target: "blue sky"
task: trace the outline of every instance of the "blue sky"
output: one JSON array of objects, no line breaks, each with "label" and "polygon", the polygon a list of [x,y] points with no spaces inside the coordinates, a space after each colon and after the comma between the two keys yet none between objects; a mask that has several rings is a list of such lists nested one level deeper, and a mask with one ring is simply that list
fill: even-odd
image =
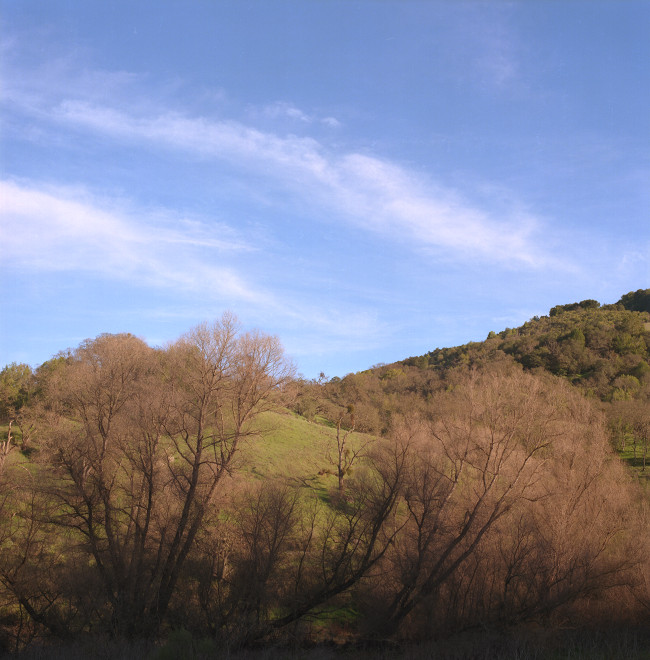
[{"label": "blue sky", "polygon": [[623,293],[650,285],[650,3],[642,1],[429,2],[336,0],[229,2],[0,0],[1,147],[0,158],[0,365],[19,360],[34,365],[103,332],[130,332],[161,346],[197,324],[232,310],[245,326],[278,335],[302,374],[342,375],[443,347],[484,339],[488,332],[516,326],[556,305],[589,298],[615,303]]}]

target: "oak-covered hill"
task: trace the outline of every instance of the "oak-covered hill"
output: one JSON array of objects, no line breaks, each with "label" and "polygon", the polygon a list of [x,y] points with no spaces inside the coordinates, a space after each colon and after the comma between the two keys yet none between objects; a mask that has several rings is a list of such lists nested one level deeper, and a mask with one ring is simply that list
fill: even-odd
[{"label": "oak-covered hill", "polygon": [[459,365],[483,363],[500,359],[503,354],[510,356],[527,370],[541,369],[568,380],[585,394],[606,401],[613,401],[637,398],[650,381],[650,289],[627,293],[614,305],[604,305],[592,300],[553,307],[547,316],[535,317],[517,328],[508,328],[498,333],[492,332],[485,341],[471,343],[451,348],[437,348],[422,356],[409,358],[402,364],[439,370],[443,373]]},{"label": "oak-covered hill", "polygon": [[472,368],[499,370],[519,366],[525,370],[539,374],[547,373],[565,380],[593,401],[601,403],[608,410],[622,408],[619,404],[644,403],[650,399],[650,289],[627,293],[615,304],[602,305],[592,300],[553,307],[547,316],[535,317],[519,327],[490,333],[486,340],[447,348],[437,348],[421,356],[411,357],[397,363],[377,365],[371,369],[323,382],[301,382],[289,406],[309,419],[319,414],[331,420],[342,414],[347,406],[354,406],[355,429],[376,433],[387,432],[392,417],[421,410],[437,391],[451,388],[459,377]]},{"label": "oak-covered hill", "polygon": [[439,392],[452,390],[471,370],[510,373],[523,370],[559,382],[566,381],[606,415],[612,444],[645,481],[650,449],[650,289],[626,293],[617,303],[602,305],[594,299],[552,307],[547,316],[535,317],[518,327],[490,333],[486,340],[447,348],[437,348],[421,356],[411,357],[398,363],[377,365],[371,369],[326,381],[300,382],[288,406],[308,419],[321,416],[346,428],[381,435],[390,434],[396,420],[408,416],[430,414],[431,401]]}]

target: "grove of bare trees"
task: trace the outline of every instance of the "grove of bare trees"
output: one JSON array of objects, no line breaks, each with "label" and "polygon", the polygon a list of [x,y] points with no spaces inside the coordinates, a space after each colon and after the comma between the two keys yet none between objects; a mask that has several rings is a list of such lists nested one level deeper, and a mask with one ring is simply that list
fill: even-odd
[{"label": "grove of bare trees", "polygon": [[426,636],[473,625],[510,624],[556,613],[565,605],[616,586],[631,585],[635,569],[643,559],[645,549],[634,531],[637,524],[644,528],[642,507],[636,501],[621,466],[612,459],[603,423],[590,405],[568,386],[517,371],[496,372],[471,373],[451,391],[441,393],[431,401],[428,418],[402,419],[396,426],[394,439],[398,446],[407,448],[408,459],[401,486],[400,534],[384,558],[383,579],[369,590],[376,607],[372,618],[383,631],[397,632],[405,622],[417,635]]},{"label": "grove of bare trees", "polygon": [[[18,451],[8,435],[0,464],[0,640],[7,649],[19,649],[35,638],[68,638],[83,634],[155,638],[180,627],[229,645],[308,634],[310,626],[344,607],[353,614],[349,634],[372,639],[426,639],[473,627],[517,625],[526,622],[641,621],[650,616],[648,585],[648,527],[641,493],[610,449],[605,418],[592,403],[555,376],[526,373],[512,361],[456,370],[451,378],[423,381],[397,404],[399,372],[389,374],[390,416],[374,414],[369,401],[382,395],[377,388],[365,390],[362,374],[348,390],[310,383],[302,399],[311,419],[329,410],[334,437],[335,497],[327,497],[302,483],[280,478],[261,481],[246,477],[239,459],[242,444],[263,441],[256,420],[262,412],[281,407],[298,383],[277,339],[258,332],[243,333],[233,317],[225,314],[218,323],[200,325],[167,347],[154,349],[131,335],[101,335],[36,370],[29,401],[20,402],[21,423],[29,423],[30,451]],[[353,444],[351,434],[362,425],[374,432]]]}]

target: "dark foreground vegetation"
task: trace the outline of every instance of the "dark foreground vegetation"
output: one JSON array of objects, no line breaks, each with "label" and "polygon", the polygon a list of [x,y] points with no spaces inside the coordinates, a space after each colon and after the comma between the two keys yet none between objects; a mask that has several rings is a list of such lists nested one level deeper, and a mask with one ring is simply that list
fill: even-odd
[{"label": "dark foreground vegetation", "polygon": [[[650,544],[646,466],[650,426],[650,291],[637,291],[606,307],[592,300],[553,308],[550,315],[489,337],[485,342],[441,350],[339,379],[297,380],[276,339],[260,333],[242,333],[231,316],[196,328],[165,349],[153,349],[131,335],[102,335],[33,369],[9,364],[0,374],[0,649],[26,657],[258,657],[439,657],[444,658],[649,657]],[[321,470],[295,456],[284,474],[270,473],[274,438],[290,427],[312,442]]]}]

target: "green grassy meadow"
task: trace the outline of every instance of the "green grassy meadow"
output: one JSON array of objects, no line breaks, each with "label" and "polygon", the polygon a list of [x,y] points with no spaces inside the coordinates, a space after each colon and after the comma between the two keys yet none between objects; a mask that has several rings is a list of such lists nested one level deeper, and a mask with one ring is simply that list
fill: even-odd
[{"label": "green grassy meadow", "polygon": [[[236,466],[245,474],[260,479],[286,479],[291,483],[313,489],[321,498],[326,499],[330,490],[337,486],[337,480],[334,474],[327,473],[335,468],[328,458],[328,449],[336,449],[336,430],[331,424],[319,419],[313,422],[308,421],[303,417],[286,409],[278,412],[265,412],[255,423],[260,435],[247,440],[241,447]],[[360,442],[367,442],[368,436],[353,432],[347,441],[353,446]]]}]

